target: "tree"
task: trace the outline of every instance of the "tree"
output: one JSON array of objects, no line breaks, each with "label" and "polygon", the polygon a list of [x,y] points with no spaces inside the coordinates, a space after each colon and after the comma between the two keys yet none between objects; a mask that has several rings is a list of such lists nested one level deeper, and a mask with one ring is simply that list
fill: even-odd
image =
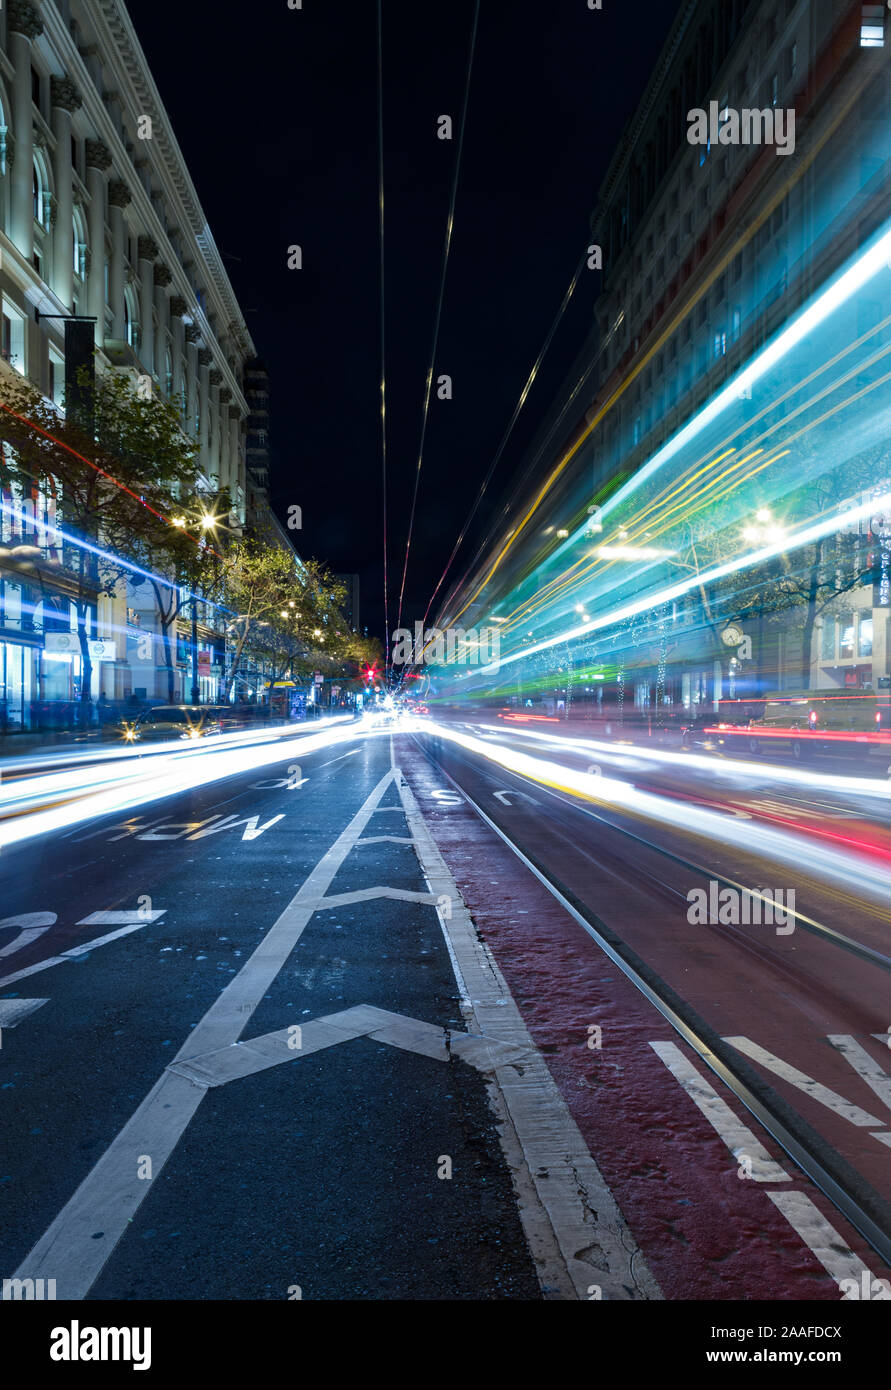
[{"label": "tree", "polygon": [[41,496],[52,501],[56,518],[72,539],[62,543],[63,571],[73,593],[82,663],[81,709],[83,722],[88,722],[91,697],[90,616],[99,594],[113,594],[119,582],[131,572],[126,559],[137,554],[167,556],[167,545],[180,546],[170,521],[179,491],[197,478],[194,463],[198,444],[184,433],[176,409],[162,398],[137,396],[124,373],[108,372],[96,383],[92,432],[66,418],[27,380],[11,374],[0,376],[0,399],[7,450],[0,456],[0,483],[37,502]]}]

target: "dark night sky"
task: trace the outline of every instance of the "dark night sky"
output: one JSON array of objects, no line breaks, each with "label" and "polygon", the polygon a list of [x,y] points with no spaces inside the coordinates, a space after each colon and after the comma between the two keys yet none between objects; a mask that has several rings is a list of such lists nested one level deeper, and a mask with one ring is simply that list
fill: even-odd
[{"label": "dark night sky", "polygon": [[[379,413],[379,270],[377,187],[377,45],[375,0],[304,0],[303,11],[290,11],[285,0],[187,0],[175,7],[152,0],[127,0],[130,13],[258,350],[270,367],[274,505],[282,516],[291,502],[303,507],[299,549],[362,577],[362,624],[382,636],[382,519]],[[585,0],[482,0],[452,245],[435,372],[453,376],[454,400],[431,404],[402,624],[420,619],[586,243],[597,187],[677,12],[674,0],[605,0],[604,11],[589,11]],[[474,1],[384,0],[384,88],[391,629],[401,575]],[[597,277],[583,279],[488,492],[495,505],[588,330]],[[456,138],[450,143],[436,139],[436,116],[451,114]],[[468,559],[490,513],[483,507],[462,554]],[[304,270],[287,270],[287,246],[302,245]]]}]

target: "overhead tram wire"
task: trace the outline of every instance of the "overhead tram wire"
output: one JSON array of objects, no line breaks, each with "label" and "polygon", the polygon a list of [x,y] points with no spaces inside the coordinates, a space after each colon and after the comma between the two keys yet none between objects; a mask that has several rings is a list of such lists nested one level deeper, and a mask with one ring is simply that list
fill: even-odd
[{"label": "overhead tram wire", "polygon": [[426,380],[419,451],[412,498],[398,608],[397,628],[401,627],[401,617],[418,492],[420,474],[422,466],[433,374],[437,348],[445,286],[454,222],[454,217],[464,138],[471,80],[479,18],[480,0],[475,0],[458,142],[446,230],[441,274],[429,368]]},{"label": "overhead tram wire", "polygon": [[521,391],[509,422],[452,551],[427,605],[423,620],[425,624],[435,598],[448,573],[492,478],[554,337],[576,288],[586,261],[587,251],[583,253],[565,293],[559,309]]},{"label": "overhead tram wire", "polygon": [[389,669],[389,632],[387,466],[385,333],[384,174],[383,117],[382,12],[382,0],[378,0],[377,12],[378,64],[378,177],[379,211],[380,279],[380,402],[382,469],[383,559],[383,586],[385,629],[385,662],[384,671],[385,683]]}]

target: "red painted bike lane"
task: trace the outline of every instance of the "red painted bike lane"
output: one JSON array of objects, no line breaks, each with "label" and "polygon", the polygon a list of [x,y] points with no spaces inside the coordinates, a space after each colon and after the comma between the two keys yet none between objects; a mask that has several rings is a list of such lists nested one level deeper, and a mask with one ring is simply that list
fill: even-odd
[{"label": "red painted bike lane", "polygon": [[[875,1254],[675,1032],[660,1014],[463,798],[446,795],[452,785],[411,739],[398,740],[398,759],[481,935],[497,960],[527,1025],[667,1298],[739,1300],[840,1300],[839,1286],[767,1195],[771,1191],[804,1193],[864,1265],[878,1278],[890,1276]],[[653,1042],[674,1044],[792,1180],[766,1183],[740,1176],[740,1164],[651,1046]],[[600,1048],[592,1047],[592,1028],[600,1028]]]}]

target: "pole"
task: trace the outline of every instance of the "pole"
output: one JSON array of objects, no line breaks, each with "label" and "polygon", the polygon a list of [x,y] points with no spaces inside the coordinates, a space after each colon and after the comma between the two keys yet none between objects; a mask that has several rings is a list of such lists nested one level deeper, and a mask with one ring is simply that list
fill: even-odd
[{"label": "pole", "polygon": [[191,692],[191,703],[194,707],[200,703],[200,696],[198,674],[198,638],[197,615],[197,598],[193,595],[191,606],[191,663],[192,669]]}]

